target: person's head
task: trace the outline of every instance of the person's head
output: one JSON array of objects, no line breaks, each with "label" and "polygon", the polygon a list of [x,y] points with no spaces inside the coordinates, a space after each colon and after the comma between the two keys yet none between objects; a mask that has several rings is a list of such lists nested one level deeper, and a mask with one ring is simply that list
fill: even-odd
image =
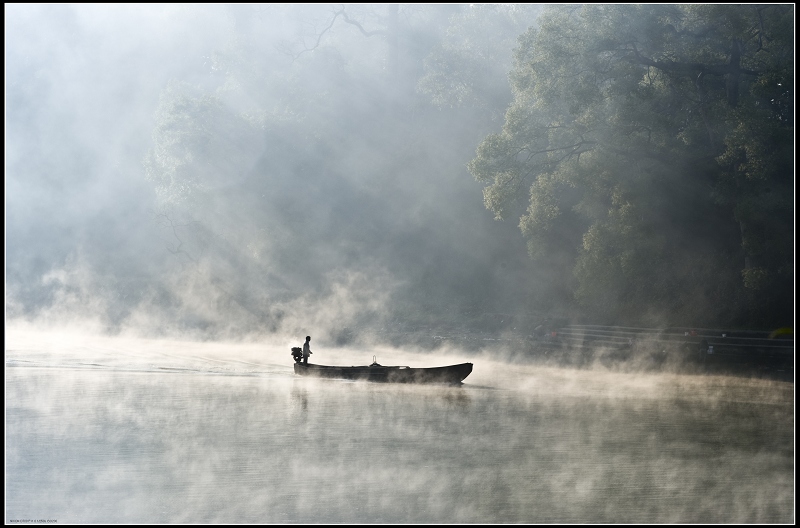
[{"label": "person's head", "polygon": [[306,336],[306,341],[310,341],[311,337],[310,336]]}]

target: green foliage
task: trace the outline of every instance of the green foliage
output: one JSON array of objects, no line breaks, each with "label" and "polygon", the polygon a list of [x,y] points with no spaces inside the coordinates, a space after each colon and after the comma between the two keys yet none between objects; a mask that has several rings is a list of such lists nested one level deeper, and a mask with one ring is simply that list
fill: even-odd
[{"label": "green foliage", "polygon": [[[793,10],[792,6],[728,5],[598,5],[550,5],[540,17],[538,27],[530,29],[520,38],[511,79],[514,100],[507,112],[502,132],[485,138],[468,168],[478,181],[485,182],[484,203],[499,219],[517,215],[531,255],[544,265],[551,256],[571,252],[574,269],[565,271],[561,280],[567,284],[574,272],[576,299],[589,311],[613,319],[642,320],[647,313],[670,317],[699,316],[725,305],[737,308],[725,311],[721,318],[752,317],[760,310],[767,319],[786,310],[781,291],[793,288],[788,270],[793,263],[793,67]],[[518,204],[526,198],[529,204],[523,213]]]}]

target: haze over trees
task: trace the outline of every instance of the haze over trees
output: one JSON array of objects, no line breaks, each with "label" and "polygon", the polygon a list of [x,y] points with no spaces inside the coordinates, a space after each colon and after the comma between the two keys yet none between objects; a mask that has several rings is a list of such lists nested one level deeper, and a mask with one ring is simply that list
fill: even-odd
[{"label": "haze over trees", "polygon": [[[599,323],[782,326],[793,315],[793,5],[234,5],[180,7],[153,23],[145,48],[109,6],[103,23],[90,23],[89,8],[37,6],[36,15],[11,17],[10,37],[23,44],[8,52],[8,283],[11,315],[30,319],[88,311],[113,330],[135,327],[162,334],[189,331],[207,337],[284,332],[344,343],[359,331],[447,328],[528,331],[527,325],[551,313]],[[61,212],[62,200],[73,204],[55,230],[26,204],[51,202]],[[66,19],[65,52],[53,58],[46,31]],[[85,209],[86,191],[98,187],[110,189]],[[73,104],[94,92],[103,105]],[[94,57],[75,68],[71,57]]]},{"label": "haze over trees", "polygon": [[485,138],[469,168],[476,178],[488,184],[484,191],[485,204],[500,219],[518,218],[532,256],[573,287],[577,301],[596,317],[611,322],[656,320],[666,315],[701,324],[764,324],[791,320],[794,287],[793,216],[794,183],[793,164],[793,7],[786,5],[564,5],[549,8],[520,39],[510,80],[515,94],[501,132]]}]

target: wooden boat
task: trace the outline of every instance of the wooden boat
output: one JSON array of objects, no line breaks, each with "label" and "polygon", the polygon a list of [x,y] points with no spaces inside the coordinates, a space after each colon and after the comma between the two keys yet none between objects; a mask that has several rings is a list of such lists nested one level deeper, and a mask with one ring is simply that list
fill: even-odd
[{"label": "wooden boat", "polygon": [[305,376],[352,380],[362,380],[376,382],[405,383],[426,383],[459,384],[472,372],[473,363],[466,363],[439,367],[423,368],[413,368],[406,366],[383,366],[374,361],[370,366],[330,366],[311,364],[306,364],[296,361],[294,365],[295,374]]}]

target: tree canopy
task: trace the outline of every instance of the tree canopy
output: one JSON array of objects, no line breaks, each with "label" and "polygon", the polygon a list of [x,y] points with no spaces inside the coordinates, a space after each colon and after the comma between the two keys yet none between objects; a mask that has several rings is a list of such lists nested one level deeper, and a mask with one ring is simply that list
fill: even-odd
[{"label": "tree canopy", "polygon": [[468,168],[484,184],[484,204],[500,219],[518,218],[531,256],[543,265],[563,269],[560,280],[571,287],[577,302],[589,313],[606,320],[649,322],[667,317],[671,321],[770,324],[792,317],[793,301],[793,5],[560,5],[547,7],[535,25],[520,37],[511,78],[514,99],[507,111],[502,131],[484,138]]}]

